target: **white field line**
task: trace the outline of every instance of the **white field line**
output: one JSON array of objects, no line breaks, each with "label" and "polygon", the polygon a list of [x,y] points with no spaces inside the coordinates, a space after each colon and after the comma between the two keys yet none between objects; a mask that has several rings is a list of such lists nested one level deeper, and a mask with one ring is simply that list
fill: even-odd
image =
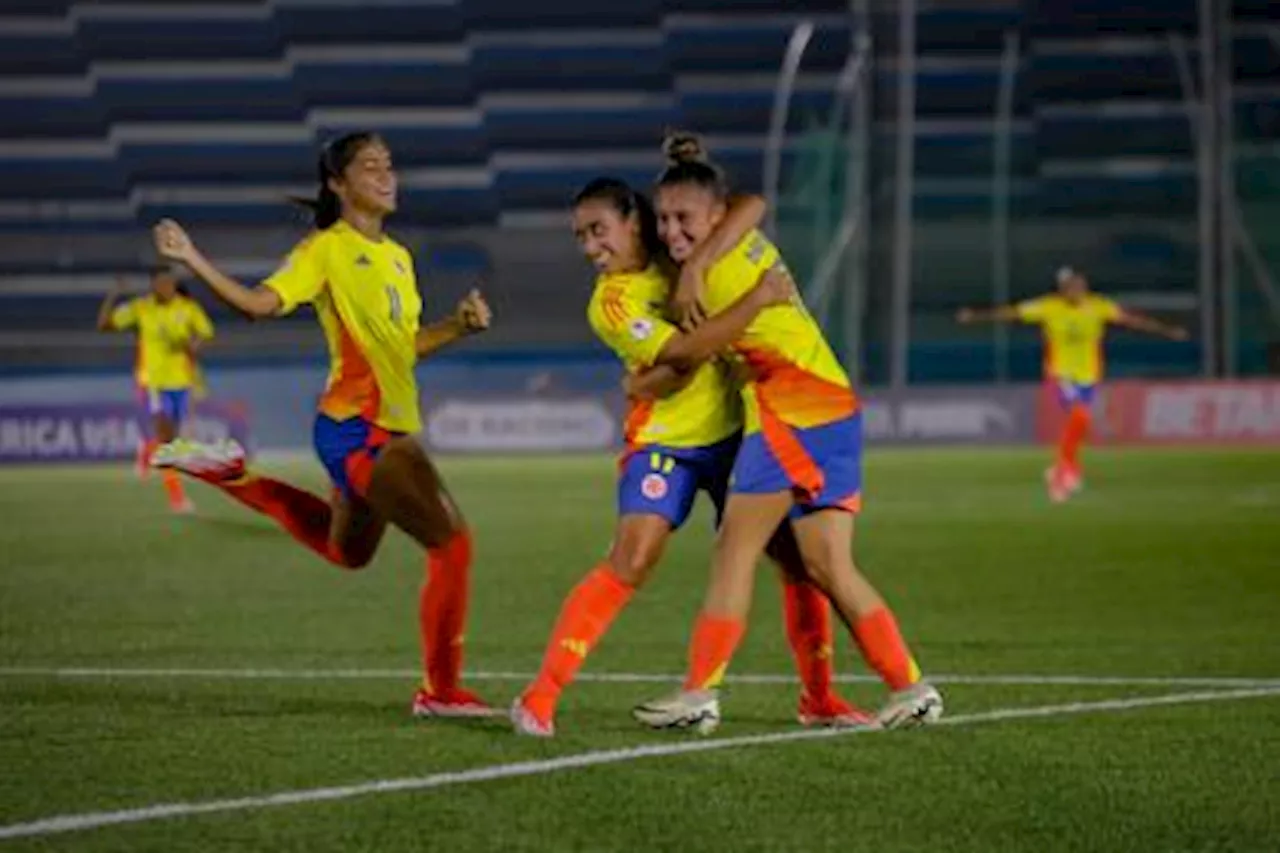
[{"label": "white field line", "polygon": [[[553,759],[508,763],[418,777],[378,780],[343,786],[285,791],[274,794],[198,802],[157,804],[133,809],[64,815],[29,822],[0,826],[0,840],[67,833],[123,824],[141,823],[206,814],[253,811],[283,806],[342,800],[380,794],[435,789],[456,785],[541,775],[567,770],[645,759],[870,733],[869,729],[820,729],[737,737],[687,740],[611,750],[591,751]],[[1129,710],[1196,703],[1235,701],[1252,698],[1280,696],[1280,686],[1262,688],[1176,693],[1157,696],[1002,709],[943,718],[937,725],[952,726]]]},{"label": "white field line", "polygon": [[[16,667],[0,667],[0,678],[107,679],[179,678],[221,680],[378,680],[417,679],[421,673],[407,669],[342,669],[135,667]],[[1049,674],[1003,674],[981,675],[942,674],[929,676],[929,681],[940,684],[1055,686],[1146,686],[1244,688],[1249,687],[1280,687],[1280,678],[1053,675]],[[681,682],[683,675],[656,673],[601,673],[580,673],[574,680],[578,682],[667,684]],[[536,673],[507,671],[475,671],[464,676],[473,681],[522,682],[532,680]],[[728,683],[749,684],[795,684],[797,678],[784,674],[742,674],[728,676]],[[838,675],[835,680],[844,683],[879,683],[878,677],[867,675]]]}]

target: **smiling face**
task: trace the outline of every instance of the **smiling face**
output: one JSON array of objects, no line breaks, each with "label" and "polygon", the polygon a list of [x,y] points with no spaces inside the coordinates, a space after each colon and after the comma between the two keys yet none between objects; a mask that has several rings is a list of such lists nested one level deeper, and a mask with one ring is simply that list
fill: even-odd
[{"label": "smiling face", "polygon": [[397,176],[393,167],[390,151],[380,139],[373,138],[358,147],[338,177],[329,179],[329,187],[341,200],[344,208],[375,216],[385,216],[395,211],[397,206]]},{"label": "smiling face", "polygon": [[640,228],[639,217],[634,213],[624,216],[610,200],[603,198],[593,198],[582,201],[573,209],[573,226],[575,237],[583,254],[600,274],[611,274],[627,271],[641,266],[643,252],[640,245]]},{"label": "smiling face", "polygon": [[726,213],[725,203],[711,189],[690,183],[661,186],[657,195],[657,208],[659,235],[667,247],[672,259],[678,263],[682,263],[689,258],[697,247],[707,239]]}]

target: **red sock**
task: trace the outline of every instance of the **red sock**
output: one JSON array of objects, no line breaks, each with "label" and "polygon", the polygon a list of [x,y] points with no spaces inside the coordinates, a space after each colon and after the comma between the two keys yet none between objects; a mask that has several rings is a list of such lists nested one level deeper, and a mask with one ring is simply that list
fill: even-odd
[{"label": "red sock", "polygon": [[523,705],[540,719],[547,720],[554,716],[555,706],[563,689],[573,680],[586,658],[634,594],[635,589],[621,580],[606,561],[598,565],[573,589],[565,600],[551,634],[538,675],[522,696]]},{"label": "red sock", "polygon": [[471,554],[471,540],[469,532],[464,529],[454,534],[452,538],[439,547],[428,549],[427,576],[420,590],[419,619],[424,666],[424,685],[428,691],[440,696],[458,687],[462,670],[464,631],[468,606]]},{"label": "red sock", "polygon": [[315,495],[284,482],[248,473],[236,480],[205,480],[240,503],[277,521],[294,539],[330,562],[343,567],[352,567],[352,563],[329,543],[332,510],[328,502]]},{"label": "red sock", "polygon": [[1079,449],[1087,437],[1091,423],[1091,415],[1089,407],[1077,404],[1071,407],[1062,435],[1059,450],[1059,464],[1066,469],[1072,471],[1079,471]]},{"label": "red sock", "polygon": [[715,617],[700,611],[695,624],[689,648],[689,668],[684,686],[685,690],[708,690],[718,687],[722,681],[732,657],[745,632],[745,623],[738,619]]},{"label": "red sock", "polygon": [[910,686],[920,680],[921,674],[901,635],[895,617],[887,607],[874,611],[858,620],[853,629],[854,638],[869,666],[878,673],[891,690],[898,691]]},{"label": "red sock", "polygon": [[794,661],[805,692],[809,697],[822,698],[830,693],[833,674],[832,656],[834,639],[828,600],[822,592],[811,584],[787,582],[783,585],[786,630]]},{"label": "red sock", "polygon": [[167,469],[162,472],[162,482],[167,495],[170,506],[176,508],[181,506],[186,503],[186,498],[182,483],[180,478],[176,471]]}]

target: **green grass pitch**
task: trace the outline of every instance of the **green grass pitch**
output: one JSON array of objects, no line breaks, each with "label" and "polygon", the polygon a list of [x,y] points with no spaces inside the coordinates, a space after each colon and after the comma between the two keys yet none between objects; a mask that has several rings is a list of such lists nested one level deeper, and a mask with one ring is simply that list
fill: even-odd
[{"label": "green grass pitch", "polygon": [[[1090,455],[1088,489],[1068,506],[1050,506],[1042,493],[1040,451],[875,451],[868,460],[858,559],[893,604],[924,668],[940,676],[953,724],[922,731],[795,740],[793,684],[730,681],[718,740],[779,734],[780,742],[640,757],[573,769],[533,763],[526,775],[497,778],[440,775],[647,746],[679,747],[704,740],[639,731],[626,713],[633,703],[668,689],[658,681],[585,680],[567,692],[554,742],[519,740],[501,721],[415,721],[407,715],[417,661],[415,610],[423,557],[395,533],[369,569],[348,575],[319,562],[263,520],[203,487],[192,488],[199,516],[170,517],[158,483],[139,483],[119,468],[0,470],[0,851],[326,851],[494,850],[1259,851],[1280,849],[1280,458],[1278,452],[1100,451]],[[533,669],[562,597],[608,546],[613,514],[613,465],[604,457],[445,459],[442,466],[477,535],[467,669],[485,675],[470,684],[504,707]],[[663,566],[587,664],[586,674],[672,675],[682,670],[686,637],[704,585],[711,535],[705,506],[673,542]],[[731,673],[786,676],[790,671],[775,581],[762,572],[750,631]],[[6,839],[6,829],[47,818],[249,797],[235,809]],[[428,777],[432,786],[267,806],[264,795]],[[1161,706],[1152,697],[1238,690],[1227,678],[1250,680],[1249,693]],[[266,466],[318,489],[322,483],[317,465]],[[843,633],[836,662],[842,674],[867,674]],[[841,688],[852,698],[873,706],[882,688],[863,679]],[[1081,683],[1044,683],[1047,676],[1082,676]],[[1080,708],[1120,699],[1134,707]]]}]

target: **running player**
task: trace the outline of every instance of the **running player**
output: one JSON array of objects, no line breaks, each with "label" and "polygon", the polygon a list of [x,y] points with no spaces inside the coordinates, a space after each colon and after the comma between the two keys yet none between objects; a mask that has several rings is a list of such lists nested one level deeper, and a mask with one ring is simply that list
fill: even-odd
[{"label": "running player", "polygon": [[254,318],[269,318],[286,314],[307,303],[314,305],[327,341],[332,365],[314,424],[314,446],[334,485],[331,503],[286,483],[246,472],[240,448],[177,443],[157,450],[155,464],[174,467],[214,485],[238,501],[273,518],[300,543],[341,568],[358,569],[370,563],[388,523],[397,526],[427,550],[426,577],[420,593],[419,620],[425,678],[411,705],[414,715],[469,716],[488,714],[488,705],[460,685],[463,631],[467,612],[472,542],[466,524],[415,434],[421,426],[414,368],[416,361],[450,343],[489,327],[490,310],[478,292],[468,294],[451,317],[420,327],[421,304],[411,254],[383,231],[383,219],[397,208],[397,180],[387,145],[374,133],[354,133],[337,139],[324,147],[319,160],[319,193],[311,203],[315,228],[260,287],[250,289],[227,276],[202,255],[179,224],[166,219],[155,227],[155,242],[162,256],[184,263],[224,301]]},{"label": "running player", "polygon": [[1067,416],[1059,441],[1056,461],[1046,472],[1046,483],[1050,497],[1055,502],[1063,502],[1084,486],[1079,450],[1087,438],[1092,420],[1091,408],[1103,371],[1103,341],[1108,324],[1163,336],[1175,340],[1187,340],[1186,330],[1124,308],[1108,298],[1091,292],[1086,276],[1067,266],[1059,270],[1056,279],[1058,292],[1012,305],[983,310],[963,309],[956,315],[959,322],[969,324],[985,321],[1026,323],[1040,325],[1045,345],[1044,370],[1050,393],[1055,393]]},{"label": "running player", "polygon": [[[102,331],[134,331],[137,337],[135,379],[150,419],[150,432],[139,447],[139,472],[146,471],[153,449],[178,437],[189,412],[193,391],[200,383],[196,354],[202,344],[212,339],[214,332],[210,318],[199,304],[181,291],[177,272],[167,265],[153,269],[150,294],[116,305],[121,293],[121,282],[107,293],[100,307],[96,325]],[[162,477],[171,510],[185,515],[194,511],[194,506],[184,491],[176,472],[166,471]]]},{"label": "running player", "polygon": [[[734,464],[729,495],[714,552],[709,590],[691,636],[688,672],[682,691],[635,708],[635,717],[649,727],[714,729],[720,718],[718,686],[745,631],[757,562],[774,530],[788,518],[810,576],[826,592],[868,662],[893,693],[877,717],[887,728],[932,721],[942,713],[942,696],[926,682],[900,634],[895,617],[852,560],[853,519],[861,504],[861,425],[857,398],[818,326],[796,294],[788,303],[763,310],[730,345],[747,376],[742,395],[745,408],[745,437]],[[725,215],[725,177],[687,138],[683,146],[672,146],[679,159],[660,177],[657,198],[660,235],[677,264],[689,260]],[[719,336],[713,325],[731,314],[744,296],[770,277],[787,274],[776,247],[756,231],[708,269],[701,301],[710,320],[696,328],[680,348],[663,348],[652,361],[686,371],[697,363],[703,342]]]},{"label": "running player", "polygon": [[[684,376],[656,377],[629,385],[633,396],[625,427],[626,449],[619,466],[617,527],[609,554],[569,593],[555,625],[538,675],[512,706],[512,720],[517,732],[543,737],[554,735],[554,716],[559,697],[618,614],[652,574],[672,533],[685,524],[699,489],[707,492],[720,513],[741,434],[741,410],[736,391],[722,365],[708,361]],[[603,178],[589,183],[574,199],[574,230],[581,249],[600,274],[587,313],[593,332],[621,358],[632,380],[639,371],[652,365],[658,352],[683,352],[688,340],[663,316],[670,283],[651,203],[621,181]],[[782,571],[788,636],[803,684],[798,717],[804,725],[855,725],[870,720],[838,696],[832,688],[830,608],[821,591],[805,581],[805,571],[789,529],[784,527],[770,544],[770,553]],[[763,218],[764,200],[750,198],[731,206],[722,224],[700,249],[714,256],[732,249]],[[790,298],[790,282],[780,277],[754,292],[715,321],[726,325],[723,342],[732,341],[771,298]],[[697,356],[710,356],[718,346],[713,342]]]}]

